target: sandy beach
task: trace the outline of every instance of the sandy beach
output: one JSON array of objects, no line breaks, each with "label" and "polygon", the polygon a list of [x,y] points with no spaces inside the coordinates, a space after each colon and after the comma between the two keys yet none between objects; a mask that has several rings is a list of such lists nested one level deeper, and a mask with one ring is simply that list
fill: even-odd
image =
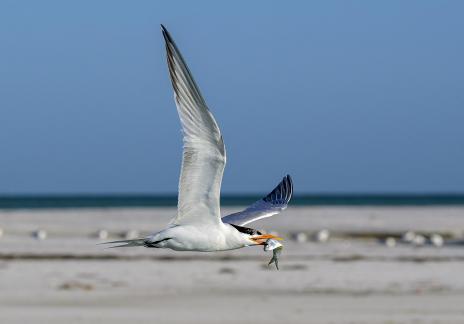
[{"label": "sandy beach", "polygon": [[[162,228],[176,211],[172,208],[110,209],[0,210],[0,225],[4,232],[0,242],[0,323],[161,323],[283,323],[464,323],[464,249],[457,244],[441,247],[431,245],[415,246],[398,242],[395,247],[386,247],[382,239],[388,236],[399,238],[404,232],[411,230],[424,234],[439,233],[449,242],[458,242],[464,228],[464,207],[299,207],[289,209],[281,216],[257,222],[252,227],[276,232],[286,238],[279,271],[266,265],[272,255],[256,247],[218,253],[193,253],[141,248],[129,249],[106,249],[95,244],[102,242],[94,235],[98,229],[106,229],[109,234],[107,240],[120,239],[129,229],[143,234]],[[296,233],[312,234],[322,228],[331,231],[331,238],[327,243],[298,242],[293,239]],[[40,228],[47,232],[47,238],[40,241],[31,235]],[[229,208],[223,213],[238,210]]]}]

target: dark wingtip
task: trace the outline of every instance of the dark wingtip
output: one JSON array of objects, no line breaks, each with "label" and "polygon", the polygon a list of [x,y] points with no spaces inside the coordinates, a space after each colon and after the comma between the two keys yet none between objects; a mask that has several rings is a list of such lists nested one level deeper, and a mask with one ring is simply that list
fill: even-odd
[{"label": "dark wingtip", "polygon": [[293,194],[293,184],[292,179],[290,175],[286,175],[282,180],[267,196],[262,199],[266,201],[276,204],[288,204]]},{"label": "dark wingtip", "polygon": [[173,43],[172,37],[170,35],[168,31],[164,25],[162,24],[160,24],[163,36],[166,42],[169,43],[167,42]]}]

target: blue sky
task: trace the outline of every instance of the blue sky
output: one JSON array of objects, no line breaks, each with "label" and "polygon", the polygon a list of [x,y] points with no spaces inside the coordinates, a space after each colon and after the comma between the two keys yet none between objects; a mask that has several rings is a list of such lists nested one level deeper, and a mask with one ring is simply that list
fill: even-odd
[{"label": "blue sky", "polygon": [[158,24],[165,24],[178,44],[223,132],[228,153],[228,160],[223,185],[223,193],[255,193],[269,191],[287,172],[293,176],[297,193],[328,192],[464,192],[464,41],[464,2],[456,1],[275,1],[92,1],[1,1],[0,9],[0,193],[176,193],[181,155],[181,133],[165,62],[164,45]]}]

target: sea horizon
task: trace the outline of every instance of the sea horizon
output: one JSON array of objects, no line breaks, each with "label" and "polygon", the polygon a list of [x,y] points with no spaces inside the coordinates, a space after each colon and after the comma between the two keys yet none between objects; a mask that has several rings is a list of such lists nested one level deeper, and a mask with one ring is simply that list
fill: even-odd
[{"label": "sea horizon", "polygon": [[[177,194],[108,194],[6,194],[0,195],[0,209],[34,209],[57,208],[90,208],[163,207],[175,207],[177,203]],[[296,195],[292,198],[290,205],[295,206],[433,206],[456,205],[464,205],[464,193],[330,193],[311,193]],[[230,194],[224,194],[221,198],[221,206],[246,206],[262,198],[263,194],[248,194],[244,195]]]}]

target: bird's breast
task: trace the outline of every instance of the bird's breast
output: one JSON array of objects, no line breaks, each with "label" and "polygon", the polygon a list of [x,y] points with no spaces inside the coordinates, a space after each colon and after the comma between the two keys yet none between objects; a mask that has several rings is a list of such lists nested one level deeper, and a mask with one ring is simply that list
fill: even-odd
[{"label": "bird's breast", "polygon": [[237,249],[245,246],[227,227],[219,226],[200,226],[186,225],[184,226],[177,226],[169,234],[171,238],[167,243],[165,247],[180,251],[200,251],[204,252],[219,251]]}]

